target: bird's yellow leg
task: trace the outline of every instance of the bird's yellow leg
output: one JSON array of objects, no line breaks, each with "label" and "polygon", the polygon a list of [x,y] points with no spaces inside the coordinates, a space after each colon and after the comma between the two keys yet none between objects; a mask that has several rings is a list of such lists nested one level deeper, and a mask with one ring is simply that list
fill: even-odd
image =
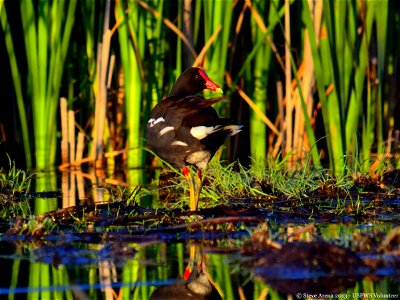
[{"label": "bird's yellow leg", "polygon": [[199,169],[197,172],[196,181],[196,193],[197,201],[199,200],[202,187],[203,182],[202,181],[202,173]]},{"label": "bird's yellow leg", "polygon": [[187,180],[189,185],[190,200],[189,205],[190,211],[195,211],[197,210],[198,194],[196,191],[195,184],[192,176],[191,175],[190,171],[186,166],[182,168],[183,173]]},{"label": "bird's yellow leg", "polygon": [[188,280],[193,270],[193,266],[196,259],[196,255],[198,251],[198,247],[199,246],[191,244],[193,245],[190,245],[189,258],[189,260],[184,272],[183,277],[186,280]]}]

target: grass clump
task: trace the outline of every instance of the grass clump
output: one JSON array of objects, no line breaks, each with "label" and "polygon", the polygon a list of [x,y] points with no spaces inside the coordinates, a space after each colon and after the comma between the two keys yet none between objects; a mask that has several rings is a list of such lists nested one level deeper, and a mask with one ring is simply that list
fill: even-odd
[{"label": "grass clump", "polygon": [[15,162],[11,160],[8,155],[9,165],[8,170],[0,169],[0,218],[6,219],[12,217],[26,217],[30,215],[31,211],[27,199],[27,195],[30,188],[32,175],[29,175],[24,171],[15,167]]},{"label": "grass clump", "polygon": [[[307,199],[317,204],[323,200],[346,201],[352,199],[357,199],[357,195],[372,197],[374,193],[386,193],[394,190],[389,188],[385,190],[380,188],[379,176],[372,178],[369,173],[362,173],[349,170],[344,175],[334,175],[329,169],[316,169],[309,167],[309,163],[293,163],[289,155],[282,159],[279,157],[275,159],[271,158],[264,160],[253,160],[249,167],[245,167],[239,162],[230,164],[226,166],[217,158],[213,159],[205,172],[200,204],[201,207],[211,207],[221,204],[227,204],[227,201],[244,199],[259,202],[267,202],[275,199],[301,201]],[[172,179],[165,181],[160,180],[158,190],[163,202],[175,202],[175,206],[182,207],[187,203],[188,188],[186,180],[179,171],[172,171]]]},{"label": "grass clump", "polygon": [[[231,164],[225,167],[218,160],[214,160],[210,165],[206,175],[203,194],[217,201],[220,199],[228,198],[259,197],[264,197],[268,195],[262,191],[249,170],[244,167],[239,163],[237,165]],[[239,170],[235,170],[236,167]]]},{"label": "grass clump", "polygon": [[239,163],[235,164],[231,164],[225,167],[217,160],[213,160],[210,164],[206,176],[207,180],[203,189],[203,195],[217,201],[221,199],[234,198],[254,198],[279,197],[287,199],[302,199],[318,192],[325,194],[329,192],[332,196],[342,196],[348,194],[353,185],[353,181],[351,177],[345,176],[335,177],[331,175],[328,170],[321,169],[319,170],[311,169],[304,165],[290,166],[286,157],[284,160],[274,159],[268,159],[266,162],[253,160],[253,162],[249,168],[244,167]]},{"label": "grass clump", "polygon": [[21,193],[26,194],[30,187],[31,179],[31,175],[28,175],[25,171],[16,168],[14,160],[13,162],[8,155],[9,165],[9,170],[0,169],[0,198],[14,196]]}]

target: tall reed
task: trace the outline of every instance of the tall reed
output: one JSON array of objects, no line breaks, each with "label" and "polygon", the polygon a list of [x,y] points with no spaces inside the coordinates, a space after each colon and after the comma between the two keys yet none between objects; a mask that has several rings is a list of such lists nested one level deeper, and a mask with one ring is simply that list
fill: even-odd
[{"label": "tall reed", "polygon": [[[272,61],[272,53],[271,44],[265,43],[258,48],[254,61],[254,67],[252,76],[250,77],[254,86],[253,97],[255,105],[265,114],[267,113],[267,90]],[[253,110],[250,113],[250,135],[252,140],[259,141],[256,143],[251,143],[250,148],[251,157],[255,159],[260,158],[265,158],[267,151],[266,126]],[[264,35],[267,30],[262,20],[273,20],[273,10],[267,5],[272,5],[266,1],[259,1],[258,3],[254,3],[254,7],[251,19],[252,37],[254,45],[260,40],[264,39]],[[257,22],[257,17],[261,19]],[[253,13],[257,10],[257,14]]]},{"label": "tall reed", "polygon": [[[129,153],[127,157],[127,164],[128,168],[143,166],[143,153],[141,149],[143,145],[143,139],[141,121],[142,102],[141,101],[143,94],[142,93],[143,86],[142,75],[139,67],[141,56],[144,50],[145,21],[144,16],[140,11],[140,7],[132,2],[127,2],[131,4],[128,8],[123,5],[122,1],[117,1],[115,11],[117,21],[121,23],[118,28],[118,34],[120,46],[120,54],[124,75],[125,109],[127,137],[127,142],[129,146]],[[141,181],[139,178],[132,181]]]},{"label": "tall reed", "polygon": [[[361,156],[354,161],[361,163],[363,169],[368,168],[371,157],[371,149],[373,142],[378,142],[378,154],[382,152],[382,113],[380,92],[372,93],[371,75],[367,70],[372,68],[369,64],[370,56],[370,46],[373,30],[376,35],[376,42],[383,46],[377,47],[379,70],[383,70],[385,53],[386,35],[384,31],[387,17],[387,2],[362,1],[360,5],[355,6],[350,2],[330,2],[324,2],[324,23],[321,29],[321,36],[319,48],[317,44],[317,39],[309,10],[304,10],[303,19],[310,35],[310,41],[315,71],[316,82],[328,147],[331,168],[337,173],[343,173],[346,163],[346,156],[354,155],[359,144],[356,138],[361,121],[362,126],[361,137]],[[362,114],[363,105],[366,109],[366,113]],[[377,89],[381,90],[382,79]],[[382,11],[382,15],[377,15],[377,11]],[[373,22],[377,25],[375,32]],[[375,131],[377,139],[373,139]]]},{"label": "tall reed", "polygon": [[[39,1],[36,8],[31,1],[25,0],[20,2],[20,9],[27,64],[27,83],[28,91],[24,96],[32,101],[33,129],[35,145],[35,165],[37,169],[47,169],[54,166],[56,154],[56,116],[64,63],[66,57],[73,24],[74,24],[76,1],[65,2],[55,1]],[[21,75],[17,73],[13,55],[13,50],[10,43],[8,48],[11,65],[13,69],[14,83],[19,105],[21,107],[23,101],[20,89],[21,84]],[[28,140],[26,132],[27,121],[25,112],[20,107],[19,111],[23,132],[25,149],[29,152]],[[28,154],[27,158],[28,164],[30,159]],[[4,19],[8,17],[2,14]]]},{"label": "tall reed", "polygon": [[[208,75],[216,82],[221,85],[224,81],[229,49],[229,44],[231,33],[232,18],[234,1],[230,0],[224,1],[203,1],[202,4],[204,20],[203,18],[204,34],[204,44],[210,39],[214,33],[218,31],[218,35],[205,55],[203,66],[207,71]],[[220,106],[217,106],[221,112],[222,109]]]}]

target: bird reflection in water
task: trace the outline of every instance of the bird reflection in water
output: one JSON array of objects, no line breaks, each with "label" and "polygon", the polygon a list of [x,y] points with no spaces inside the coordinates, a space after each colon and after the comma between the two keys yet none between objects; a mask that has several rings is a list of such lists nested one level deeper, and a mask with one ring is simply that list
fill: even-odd
[{"label": "bird reflection in water", "polygon": [[215,284],[207,271],[206,258],[201,249],[201,246],[197,245],[190,245],[190,255],[188,264],[183,275],[183,281],[178,282],[171,285],[161,286],[156,289],[151,295],[150,299],[154,300],[158,299],[167,300],[197,299],[199,300],[214,299],[222,299]]}]

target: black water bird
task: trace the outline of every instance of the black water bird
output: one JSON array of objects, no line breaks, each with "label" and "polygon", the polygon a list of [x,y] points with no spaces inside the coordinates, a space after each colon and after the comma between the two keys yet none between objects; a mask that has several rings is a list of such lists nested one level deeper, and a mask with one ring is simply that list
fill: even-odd
[{"label": "black water bird", "polygon": [[[222,89],[208,77],[204,69],[192,67],[183,72],[176,81],[169,95],[154,107],[147,125],[147,145],[159,157],[176,168],[181,168],[185,176],[189,180],[190,194],[190,210],[196,210],[199,195],[202,183],[201,174],[217,150],[224,142],[226,137],[234,135],[241,131],[242,126],[237,124],[228,118],[220,118],[212,105],[225,99],[224,97],[206,99],[198,94],[205,89],[222,93]],[[188,165],[192,165],[198,170],[197,179],[197,188],[191,177]]]}]

